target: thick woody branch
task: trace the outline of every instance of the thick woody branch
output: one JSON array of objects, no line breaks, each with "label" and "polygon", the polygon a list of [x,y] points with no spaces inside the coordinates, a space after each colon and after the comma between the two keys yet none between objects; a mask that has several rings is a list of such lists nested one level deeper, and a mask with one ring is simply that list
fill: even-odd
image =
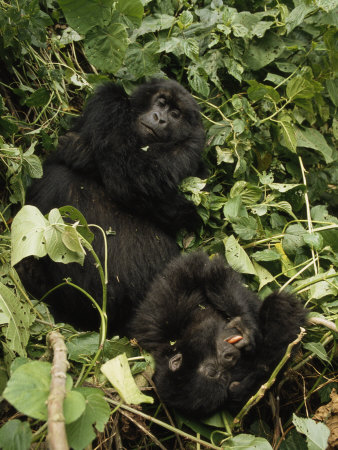
[{"label": "thick woody branch", "polygon": [[67,359],[67,349],[62,335],[58,331],[53,331],[47,335],[47,341],[53,352],[53,361],[51,373],[51,378],[50,393],[48,399],[48,438],[49,448],[52,450],[69,450],[67,439],[65,425],[65,421],[63,413],[63,404],[66,393],[66,374],[69,365]]}]

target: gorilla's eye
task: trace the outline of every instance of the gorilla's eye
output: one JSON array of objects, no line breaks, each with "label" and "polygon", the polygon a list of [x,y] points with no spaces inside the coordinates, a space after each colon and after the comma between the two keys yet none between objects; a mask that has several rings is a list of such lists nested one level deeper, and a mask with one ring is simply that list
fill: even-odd
[{"label": "gorilla's eye", "polygon": [[180,115],[180,111],[176,109],[175,109],[170,112],[171,116],[175,119],[179,119]]},{"label": "gorilla's eye", "polygon": [[163,97],[159,97],[157,101],[158,106],[161,106],[159,107],[164,108],[166,105],[166,99]]}]

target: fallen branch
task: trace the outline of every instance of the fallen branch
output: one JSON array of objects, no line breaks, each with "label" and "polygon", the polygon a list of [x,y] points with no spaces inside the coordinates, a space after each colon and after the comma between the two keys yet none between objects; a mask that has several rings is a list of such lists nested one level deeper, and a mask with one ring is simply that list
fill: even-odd
[{"label": "fallen branch", "polygon": [[47,343],[52,349],[54,354],[51,375],[50,393],[48,399],[48,438],[49,448],[52,450],[68,450],[69,448],[66,434],[65,423],[63,412],[63,404],[66,393],[66,373],[69,366],[67,359],[67,349],[62,335],[58,331],[53,331],[47,335]]},{"label": "fallen branch", "polygon": [[236,427],[240,425],[244,417],[254,405],[258,403],[264,395],[265,393],[274,383],[278,374],[285,364],[290,357],[293,347],[299,343],[302,339],[305,334],[305,329],[301,327],[300,332],[296,339],[288,345],[287,349],[283,357],[272,373],[268,381],[261,386],[255,395],[252,396],[237,415],[234,419],[233,424]]}]

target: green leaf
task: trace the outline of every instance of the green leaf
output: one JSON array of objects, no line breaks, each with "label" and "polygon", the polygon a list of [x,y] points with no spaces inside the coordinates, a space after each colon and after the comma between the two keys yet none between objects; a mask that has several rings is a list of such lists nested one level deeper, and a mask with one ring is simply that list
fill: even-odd
[{"label": "green leaf", "polygon": [[241,273],[256,274],[254,267],[245,251],[239,244],[236,240],[234,236],[230,236],[230,237],[224,240],[225,248],[225,254],[227,261],[232,268],[236,271]]},{"label": "green leaf", "polygon": [[330,163],[334,161],[333,157],[333,153],[331,147],[327,143],[324,137],[320,132],[313,128],[302,128],[304,129],[297,128],[296,130],[297,146],[300,147],[310,148],[315,150],[322,155],[326,163]]},{"label": "green leaf", "polygon": [[157,41],[150,41],[143,46],[138,43],[133,44],[128,47],[124,63],[128,70],[133,76],[136,80],[143,77],[151,76],[159,71],[158,61],[160,56],[156,53],[159,48]]},{"label": "green leaf", "polygon": [[296,153],[297,145],[296,131],[293,125],[290,121],[284,120],[279,120],[278,124],[281,130],[281,134],[282,138],[280,142],[286,147],[294,153]]},{"label": "green leaf", "polygon": [[246,240],[250,240],[254,238],[257,234],[257,229],[258,227],[256,219],[254,217],[250,216],[250,217],[235,218],[230,222],[232,222],[232,226],[236,234],[238,234],[241,239]]},{"label": "green leaf", "polygon": [[315,93],[316,93],[312,84],[308,80],[301,76],[297,75],[289,81],[287,85],[286,90],[287,97],[293,99],[293,100],[298,98],[303,99],[308,99],[313,97]]},{"label": "green leaf", "polygon": [[101,366],[101,370],[111,383],[125,402],[129,404],[152,403],[154,401],[152,397],[142,394],[138,388],[131,374],[130,369],[126,355],[122,354],[107,362]]},{"label": "green leaf", "polygon": [[68,392],[67,392],[66,396],[64,400],[63,411],[66,425],[75,421],[82,415],[86,408],[86,401],[83,395],[79,392],[73,390]]},{"label": "green leaf", "polygon": [[268,85],[265,85],[254,80],[250,81],[249,82],[250,86],[247,92],[249,97],[252,102],[255,102],[260,100],[264,98],[270,99],[274,102],[276,103],[280,100],[280,96],[278,92],[272,87]]},{"label": "green leaf", "polygon": [[[17,368],[11,377],[3,394],[4,398],[10,403],[19,411],[24,414],[39,420],[47,420],[47,401],[49,394],[51,375],[51,364],[47,362],[36,361],[32,361]],[[67,384],[66,389],[70,390],[72,385],[72,381],[71,377],[67,375]]]},{"label": "green leaf", "polygon": [[192,38],[188,38],[188,39],[183,40],[183,48],[184,52],[188,57],[189,58],[193,60],[198,57],[199,51],[199,46],[198,41]]},{"label": "green leaf", "polygon": [[304,246],[304,241],[303,236],[307,233],[303,226],[299,224],[293,224],[288,227],[286,231],[285,235],[283,239],[283,248],[285,252],[291,255],[295,254],[297,250],[298,249],[303,246]]},{"label": "green leaf", "polygon": [[276,250],[272,249],[264,249],[266,250],[254,252],[251,256],[257,261],[273,261],[280,260],[281,258],[281,256]]},{"label": "green leaf", "polygon": [[81,34],[85,34],[92,28],[98,26],[102,26],[109,22],[111,16],[112,0],[93,0],[84,2],[81,0],[58,0],[59,5],[60,5],[69,25],[76,31]]},{"label": "green leaf", "polygon": [[71,360],[84,363],[88,357],[94,354],[98,350],[99,342],[99,334],[95,332],[87,332],[73,336],[67,340],[66,344],[68,352],[68,358]]},{"label": "green leaf", "polygon": [[134,31],[132,38],[135,39],[139,36],[149,33],[153,33],[161,30],[168,29],[172,26],[175,20],[175,17],[165,14],[159,14],[155,13],[144,18],[140,27]]},{"label": "green leaf", "polygon": [[309,245],[310,248],[314,247],[314,250],[319,251],[322,249],[324,240],[323,241],[323,237],[318,233],[309,233],[303,235],[304,242]]},{"label": "green leaf", "polygon": [[224,206],[223,211],[224,216],[226,219],[230,219],[234,217],[248,217],[248,214],[246,209],[244,205],[242,205],[242,200],[240,196],[235,196],[237,197],[230,198],[226,203]]},{"label": "green leaf", "polygon": [[[338,282],[338,273],[336,278],[332,278],[327,281],[320,281],[310,286],[310,299],[320,299],[327,296],[331,295],[335,297],[338,295],[337,280]],[[327,275],[332,275],[336,273],[334,269],[330,268],[327,272],[319,274],[309,278],[308,281],[315,281],[316,279],[321,280]]]},{"label": "green leaf", "polygon": [[73,391],[80,393],[85,398],[86,404],[86,408],[83,414],[76,421],[66,425],[67,435],[69,446],[75,450],[81,450],[87,447],[96,437],[93,427],[95,424],[97,431],[104,432],[104,427],[108,420],[110,415],[110,409],[106,401],[104,400],[102,390],[91,388],[77,388]]},{"label": "green leaf", "polygon": [[46,105],[49,99],[50,95],[49,91],[46,88],[42,87],[38,89],[25,100],[25,104],[30,107],[37,107]]},{"label": "green leaf", "polygon": [[270,283],[271,282],[275,281],[275,279],[273,275],[266,269],[255,261],[253,261],[253,265],[260,283],[259,286],[259,290],[261,290],[265,285]]},{"label": "green leaf", "polygon": [[281,243],[276,243],[275,246],[276,250],[280,253],[281,257],[282,269],[283,274],[287,277],[290,278],[297,274],[297,272],[293,264],[286,254],[283,247]]},{"label": "green leaf", "polygon": [[180,15],[177,22],[178,26],[182,29],[186,29],[187,28],[193,23],[193,16],[191,12],[187,10],[180,14]]},{"label": "green leaf", "polygon": [[86,220],[82,213],[72,206],[67,205],[63,207],[59,208],[59,210],[62,216],[63,217],[72,221],[73,222],[78,222],[79,224],[76,229],[87,242],[92,243],[93,239],[94,239],[94,235],[90,230],[89,228]]},{"label": "green leaf", "polygon": [[116,3],[116,9],[121,15],[125,22],[128,27],[131,25],[138,27],[141,23],[144,12],[143,6],[141,0],[118,0]]},{"label": "green leaf", "polygon": [[248,49],[244,54],[242,60],[250,69],[256,71],[269,64],[273,61],[279,57],[284,50],[285,46],[284,41],[276,34],[270,31],[268,31],[263,38],[257,42],[250,42]]},{"label": "green leaf", "polygon": [[14,290],[10,289],[0,282],[0,323],[2,326],[2,334],[6,341],[8,348],[21,356],[26,356],[26,347],[30,336],[29,329],[30,325],[32,324],[35,317],[31,312],[28,303],[16,296]]},{"label": "green leaf", "polygon": [[272,450],[272,447],[266,439],[247,434],[240,434],[232,438],[226,440],[222,446],[222,449],[235,449],[248,450],[252,449],[261,450]]},{"label": "green leaf", "polygon": [[303,3],[293,9],[289,15],[286,20],[286,28],[288,33],[289,33],[304,21],[305,17],[315,9],[315,6],[309,5],[309,6]]},{"label": "green leaf", "polygon": [[191,65],[190,65],[188,69],[188,79],[189,83],[193,90],[205,97],[209,96],[210,89],[208,84],[206,80],[199,73],[197,68]]},{"label": "green leaf", "polygon": [[328,427],[322,423],[317,423],[311,419],[306,419],[298,417],[293,413],[293,422],[298,432],[302,433],[306,435],[308,450],[325,450],[327,447],[327,443],[330,432]]},{"label": "green leaf", "polygon": [[32,433],[28,422],[22,422],[16,419],[9,421],[2,426],[0,430],[0,448],[3,450],[29,450],[30,448],[32,437]]},{"label": "green leaf", "polygon": [[44,257],[47,253],[44,237],[44,233],[48,225],[47,221],[36,207],[29,205],[25,205],[17,214],[13,219],[11,239],[12,251],[12,267],[24,258],[28,256]]},{"label": "green leaf", "polygon": [[93,27],[88,33],[84,45],[87,58],[97,69],[111,73],[116,73],[121,66],[125,56],[126,50],[128,46],[128,35],[125,26],[119,23],[113,23],[105,27]]},{"label": "green leaf", "polygon": [[327,355],[327,353],[324,346],[319,342],[312,342],[304,344],[303,343],[303,347],[307,350],[311,351],[313,353],[321,359],[329,363],[330,363],[330,361]]},{"label": "green leaf", "polygon": [[206,185],[206,181],[201,179],[197,177],[188,177],[183,180],[183,181],[180,186],[180,188],[183,192],[200,193],[200,192]]},{"label": "green leaf", "polygon": [[43,171],[41,162],[38,156],[36,155],[25,156],[25,154],[24,153],[23,158],[24,165],[27,170],[29,174],[32,178],[41,178],[43,174]]}]

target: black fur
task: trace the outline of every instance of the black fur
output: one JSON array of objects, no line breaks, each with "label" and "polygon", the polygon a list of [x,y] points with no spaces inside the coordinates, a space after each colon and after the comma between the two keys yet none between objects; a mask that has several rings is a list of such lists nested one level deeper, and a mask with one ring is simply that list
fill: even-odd
[{"label": "black fur", "polygon": [[[83,113],[78,119],[70,132],[60,139],[58,150],[45,162],[43,179],[35,181],[27,194],[27,203],[37,206],[44,214],[53,208],[68,205],[74,206],[84,214],[88,222],[98,224],[105,230],[111,229],[116,233],[108,235],[108,321],[110,332],[124,333],[124,325],[134,306],[142,300],[150,282],[179,251],[175,241],[175,235],[180,228],[193,228],[200,221],[195,208],[178,190],[178,186],[185,177],[202,175],[204,171],[201,155],[204,144],[204,134],[198,106],[191,96],[184,88],[174,81],[156,79],[139,87],[132,96],[128,97],[121,88],[111,83],[102,85],[89,100]],[[88,255],[83,268],[77,264],[55,264],[47,258],[39,261],[26,261],[21,268],[20,273],[27,287],[34,295],[39,296],[58,283],[65,277],[69,277],[97,299],[101,297],[100,280],[92,259]],[[56,319],[70,322],[84,329],[97,328],[97,314],[79,292],[70,287],[66,287],[49,297]],[[103,241],[99,233],[95,232],[94,249],[103,262]]]},{"label": "black fur", "polygon": [[[140,345],[153,354],[156,362],[155,381],[160,397],[167,405],[175,407],[189,415],[206,416],[223,407],[235,409],[242,405],[268,377],[285,352],[288,344],[295,339],[305,320],[305,310],[295,298],[286,294],[272,294],[262,303],[256,295],[243,286],[239,275],[225,265],[221,257],[216,257],[211,260],[202,252],[176,258],[153,282],[145,300],[141,303],[131,324],[131,334],[137,338]],[[240,335],[244,338],[232,345],[225,341],[229,335]]]}]

